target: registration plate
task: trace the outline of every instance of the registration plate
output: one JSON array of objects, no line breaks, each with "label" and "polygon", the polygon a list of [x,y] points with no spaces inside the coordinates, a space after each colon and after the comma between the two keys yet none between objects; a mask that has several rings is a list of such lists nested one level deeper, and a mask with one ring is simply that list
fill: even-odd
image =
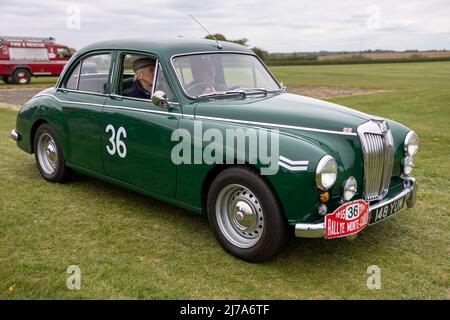
[{"label": "registration plate", "polygon": [[403,197],[393,202],[379,208],[371,211],[370,216],[370,224],[374,224],[389,217],[390,216],[399,211],[404,207],[405,201],[405,197]]},{"label": "registration plate", "polygon": [[325,216],[325,238],[327,239],[343,237],[357,233],[366,227],[369,223],[369,208],[368,203],[363,200],[356,200],[344,204],[339,207],[332,213]]}]

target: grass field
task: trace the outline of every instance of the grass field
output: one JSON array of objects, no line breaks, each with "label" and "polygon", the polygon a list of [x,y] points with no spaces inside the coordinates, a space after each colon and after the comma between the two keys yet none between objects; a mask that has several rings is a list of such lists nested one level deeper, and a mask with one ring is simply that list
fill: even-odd
[{"label": "grass field", "polygon": [[25,85],[11,84],[7,84],[2,81],[0,81],[0,89],[13,88],[17,88],[38,87],[48,87],[53,86],[56,82],[58,78],[56,77],[38,77],[36,78],[32,78],[30,83]]},{"label": "grass field", "polygon": [[[422,139],[414,173],[421,185],[415,209],[408,210],[385,222],[369,228],[355,240],[294,239],[283,253],[272,261],[262,264],[250,264],[236,259],[225,253],[215,240],[208,226],[206,218],[143,196],[78,174],[66,185],[46,183],[36,170],[33,156],[22,153],[8,137],[10,131],[15,125],[15,110],[0,108],[0,299],[42,298],[173,299],[396,299],[449,299],[450,197],[450,62],[405,64],[277,67],[272,70],[286,86],[322,85],[387,89],[393,91],[375,94],[340,98],[333,101],[364,111],[397,120],[415,130]],[[81,270],[81,290],[68,290],[66,286],[68,265],[78,265]],[[369,290],[366,285],[369,265],[378,265],[381,269],[381,290]]]}]

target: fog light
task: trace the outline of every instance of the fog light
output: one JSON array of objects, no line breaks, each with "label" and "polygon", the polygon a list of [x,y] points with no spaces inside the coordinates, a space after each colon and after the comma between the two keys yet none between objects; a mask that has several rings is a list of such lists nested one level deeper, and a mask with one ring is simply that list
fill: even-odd
[{"label": "fog light", "polygon": [[327,210],[328,210],[326,205],[325,204],[321,204],[320,206],[319,204],[318,211],[318,215],[323,216],[325,216],[327,214]]},{"label": "fog light", "polygon": [[405,176],[409,176],[411,173],[414,165],[413,164],[413,158],[410,156],[406,156],[403,160],[403,173]]},{"label": "fog light", "polygon": [[323,203],[325,203],[329,201],[330,195],[329,197],[329,192],[324,192],[320,194],[320,201]]},{"label": "fog light", "polygon": [[355,195],[357,191],[357,182],[355,178],[354,177],[350,177],[344,182],[343,187],[343,197],[345,201],[349,201]]}]

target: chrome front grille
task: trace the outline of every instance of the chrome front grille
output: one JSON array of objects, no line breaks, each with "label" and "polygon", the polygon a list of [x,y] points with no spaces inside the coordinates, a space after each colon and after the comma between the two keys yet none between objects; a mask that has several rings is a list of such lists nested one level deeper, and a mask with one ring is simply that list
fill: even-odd
[{"label": "chrome front grille", "polygon": [[362,146],[364,162],[364,196],[367,201],[380,200],[385,196],[388,190],[392,174],[394,151],[393,140],[391,132],[386,121],[382,120],[371,120],[358,127],[358,135]]}]

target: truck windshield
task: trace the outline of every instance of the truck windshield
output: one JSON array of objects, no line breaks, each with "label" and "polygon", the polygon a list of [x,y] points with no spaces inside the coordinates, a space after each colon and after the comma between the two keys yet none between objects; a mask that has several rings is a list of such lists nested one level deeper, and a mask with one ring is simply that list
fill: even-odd
[{"label": "truck windshield", "polygon": [[280,86],[267,70],[263,64],[253,55],[229,53],[214,53],[212,54],[197,54],[180,56],[173,58],[173,65],[185,92],[191,97],[210,96],[216,94],[224,94],[228,93],[232,94],[237,92],[246,93],[278,91],[282,89]]}]

